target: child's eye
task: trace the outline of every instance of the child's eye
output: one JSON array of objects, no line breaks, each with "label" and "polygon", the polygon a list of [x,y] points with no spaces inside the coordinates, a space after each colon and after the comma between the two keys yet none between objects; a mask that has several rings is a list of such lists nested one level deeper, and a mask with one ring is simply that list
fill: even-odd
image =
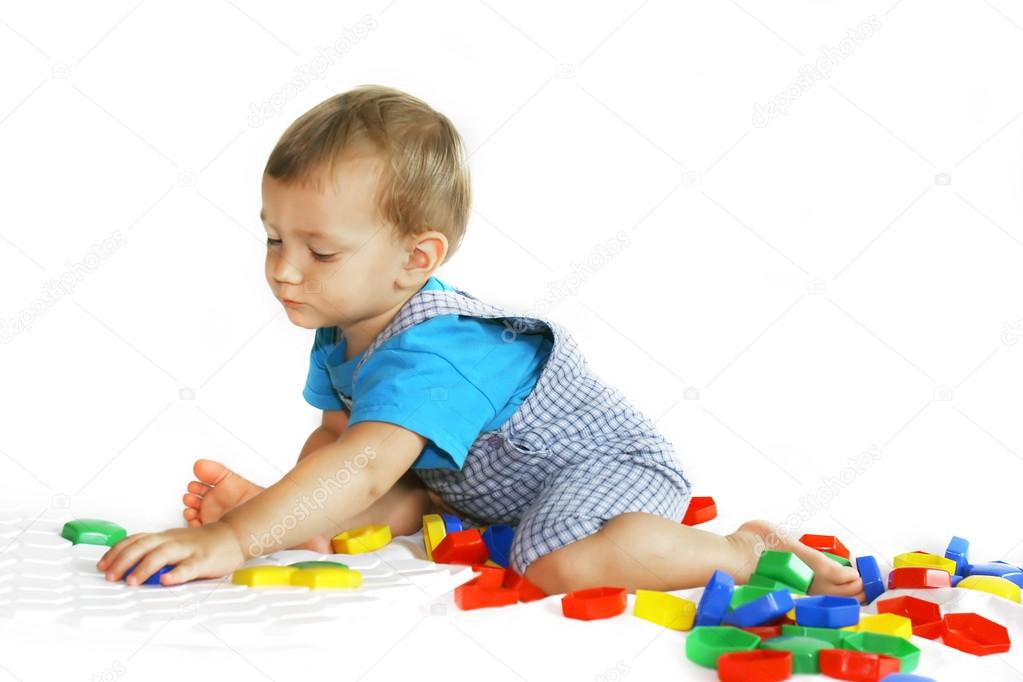
[{"label": "child's eye", "polygon": [[[327,261],[338,254],[320,254],[310,249],[310,252],[316,261]],[[268,237],[266,241],[267,246],[276,246],[281,244],[283,240],[270,238]]]}]

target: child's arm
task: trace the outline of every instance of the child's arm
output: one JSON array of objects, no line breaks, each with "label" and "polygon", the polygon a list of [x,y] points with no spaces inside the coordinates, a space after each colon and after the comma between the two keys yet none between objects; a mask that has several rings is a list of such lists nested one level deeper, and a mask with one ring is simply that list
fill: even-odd
[{"label": "child's arm", "polygon": [[128,581],[138,585],[166,564],[173,564],[177,567],[161,576],[161,584],[170,585],[202,577],[218,577],[230,573],[247,559],[299,544],[316,535],[336,531],[340,523],[364,510],[390,489],[409,468],[425,447],[426,439],[417,433],[387,422],[365,421],[348,427],[339,438],[315,451],[315,456],[305,457],[280,481],[223,516],[220,521],[191,528],[179,528],[159,533],[142,533],[129,536],[110,549],[97,564],[110,580],[119,580],[125,570],[138,563]]}]

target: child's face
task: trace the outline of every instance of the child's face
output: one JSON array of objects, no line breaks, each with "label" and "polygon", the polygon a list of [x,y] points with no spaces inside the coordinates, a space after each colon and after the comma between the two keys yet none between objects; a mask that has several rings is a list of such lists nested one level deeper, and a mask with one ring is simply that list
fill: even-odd
[{"label": "child's face", "polygon": [[322,193],[310,184],[296,183],[285,184],[265,175],[262,184],[263,207],[261,215],[268,237],[265,271],[267,280],[274,294],[285,306],[290,320],[298,326],[311,329],[327,326],[347,327],[377,315],[391,307],[400,292],[396,284],[409,257],[391,226],[376,217],[374,199],[380,162],[372,156],[357,156],[336,163],[336,188],[325,177],[321,178]]}]

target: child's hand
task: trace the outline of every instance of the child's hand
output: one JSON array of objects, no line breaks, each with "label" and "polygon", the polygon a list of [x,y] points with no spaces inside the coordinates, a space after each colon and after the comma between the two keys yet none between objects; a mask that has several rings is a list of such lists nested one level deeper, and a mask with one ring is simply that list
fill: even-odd
[{"label": "child's hand", "polygon": [[105,571],[107,580],[118,580],[135,562],[140,562],[125,581],[132,586],[140,584],[165,565],[174,564],[175,568],[162,576],[160,580],[162,585],[173,585],[204,577],[212,578],[227,575],[244,563],[245,558],[241,544],[234,530],[224,522],[214,522],[197,527],[173,529],[157,533],[138,533],[126,537],[108,550],[97,563],[97,569]]}]

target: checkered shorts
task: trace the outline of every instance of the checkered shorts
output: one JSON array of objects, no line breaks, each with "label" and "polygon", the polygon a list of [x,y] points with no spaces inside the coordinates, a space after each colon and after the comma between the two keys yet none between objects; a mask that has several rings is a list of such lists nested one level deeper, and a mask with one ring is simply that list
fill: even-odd
[{"label": "checkered shorts", "polygon": [[410,299],[364,353],[352,374],[355,382],[362,363],[384,340],[437,315],[454,314],[503,319],[509,341],[519,333],[546,333],[553,338],[552,350],[534,389],[511,417],[497,429],[481,433],[471,446],[462,470],[414,469],[425,485],[462,513],[463,526],[470,528],[488,524],[505,524],[517,527],[510,552],[510,566],[521,575],[535,559],[596,533],[609,519],[627,512],[645,512],[681,522],[691,496],[691,487],[676,458],[673,446],[644,414],[635,409],[618,390],[605,383],[590,370],[570,333],[559,324],[545,318],[517,316],[457,290],[422,290]]}]

